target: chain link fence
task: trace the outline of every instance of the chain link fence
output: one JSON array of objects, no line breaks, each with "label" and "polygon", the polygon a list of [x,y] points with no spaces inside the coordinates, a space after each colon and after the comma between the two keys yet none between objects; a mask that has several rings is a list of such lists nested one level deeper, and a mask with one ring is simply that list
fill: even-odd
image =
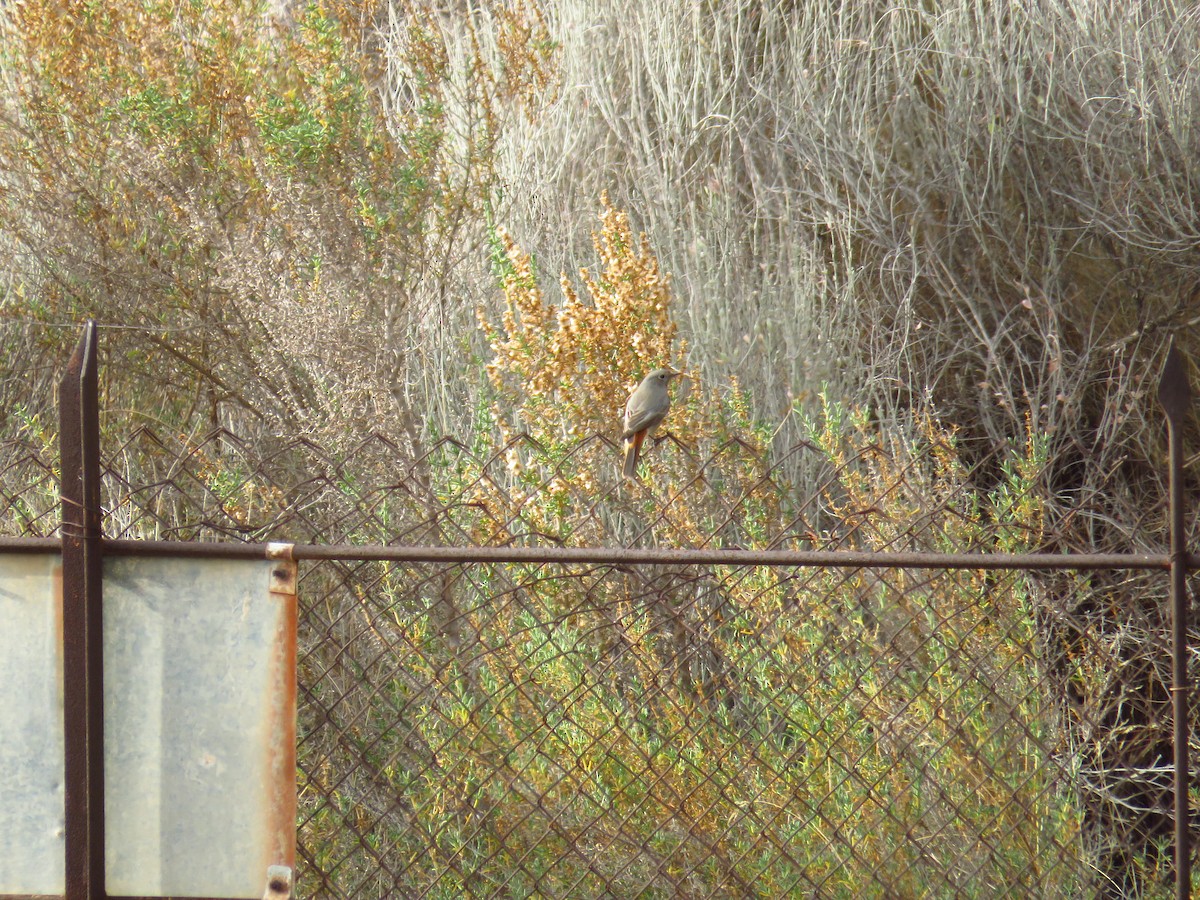
[{"label": "chain link fence", "polygon": [[[1171,818],[1170,636],[1161,616],[1167,581],[1162,571],[1034,571],[803,567],[714,564],[411,563],[347,559],[305,562],[300,576],[298,896],[324,898],[441,897],[1036,897],[1169,895]],[[1036,546],[1040,513],[1029,491],[980,498],[936,434],[919,444],[804,444],[771,454],[737,443],[685,461],[687,477],[625,485],[607,472],[582,480],[577,470],[617,456],[606,437],[588,438],[562,453],[519,438],[491,456],[447,440],[415,457],[381,437],[333,454],[302,440],[246,443],[224,430],[193,440],[142,429],[105,449],[103,498],[106,536],[186,540],[281,540],[335,545],[586,546],[969,552]],[[58,524],[57,447],[28,427],[0,453],[0,493],[9,535],[50,535]],[[668,439],[649,453],[651,470],[687,453]]]}]

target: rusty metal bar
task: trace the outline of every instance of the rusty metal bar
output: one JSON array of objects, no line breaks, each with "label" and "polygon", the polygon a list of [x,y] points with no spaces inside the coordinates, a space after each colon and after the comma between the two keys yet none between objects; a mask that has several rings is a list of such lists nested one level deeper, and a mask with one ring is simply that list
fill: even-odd
[{"label": "rusty metal bar", "polygon": [[[1091,570],[1104,569],[1169,570],[1172,561],[1168,554],[1017,554],[969,553],[956,554],[853,551],[764,551],[725,549],[720,550],[530,547],[467,547],[447,546],[295,544],[291,552],[296,560],[385,561],[417,563],[492,563],[627,565],[716,565],[867,568],[1047,570],[1060,569]],[[105,539],[103,543],[107,555],[184,556],[218,558],[268,558],[272,544]],[[1200,556],[1190,556],[1186,561],[1190,568],[1200,568]]]},{"label": "rusty metal bar", "polygon": [[102,611],[102,528],[100,493],[97,354],[95,322],[88,321],[60,385],[61,533],[63,628],[65,879],[65,900],[96,900],[104,897],[104,841]]},{"label": "rusty metal bar", "polygon": [[61,540],[57,537],[0,537],[0,553],[61,553]]},{"label": "rusty metal bar", "polygon": [[[1032,570],[1169,570],[1172,560],[1170,554],[1003,554],[983,553],[943,554],[912,552],[826,551],[666,550],[612,548],[510,547],[450,547],[446,546],[294,544],[291,555],[298,560],[379,561],[423,563],[493,563],[645,565],[684,564],[785,566],[801,567]],[[272,543],[212,542],[125,539],[105,539],[101,542],[106,555],[172,556],[202,558],[271,558]],[[59,538],[0,537],[0,553],[51,553],[60,551]],[[1186,565],[1189,571],[1200,570],[1200,554],[1187,554]]]},{"label": "rusty metal bar", "polygon": [[1170,586],[1172,606],[1172,688],[1174,727],[1175,855],[1177,899],[1186,900],[1190,893],[1189,800],[1188,682],[1187,678],[1188,628],[1187,576],[1188,558],[1185,524],[1183,430],[1184,419],[1191,404],[1191,394],[1185,361],[1173,343],[1166,358],[1158,390],[1158,398],[1167,416],[1169,452],[1170,569]]}]

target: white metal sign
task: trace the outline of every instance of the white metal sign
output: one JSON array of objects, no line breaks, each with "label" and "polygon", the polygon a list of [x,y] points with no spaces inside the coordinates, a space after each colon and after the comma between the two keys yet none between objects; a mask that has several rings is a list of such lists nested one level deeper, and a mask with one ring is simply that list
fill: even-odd
[{"label": "white metal sign", "polygon": [[[295,566],[291,561],[108,557],[103,580],[106,889],[110,895],[261,897],[268,866],[294,866],[295,812]],[[54,894],[63,892],[63,743],[61,591],[58,555],[0,555],[0,756],[0,893]]]}]

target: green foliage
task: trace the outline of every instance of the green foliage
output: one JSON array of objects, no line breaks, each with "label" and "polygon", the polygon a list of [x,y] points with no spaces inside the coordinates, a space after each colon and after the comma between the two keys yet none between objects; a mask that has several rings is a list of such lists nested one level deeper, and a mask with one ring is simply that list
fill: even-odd
[{"label": "green foliage", "polygon": [[1047,436],[1036,434],[1030,429],[1021,452],[1008,454],[1001,460],[1000,469],[1001,477],[996,488],[989,492],[989,505],[995,512],[997,531],[997,548],[1003,552],[1017,553],[1034,551],[1040,547],[1044,529],[1044,511],[1046,494],[1042,482],[1048,466],[1051,442]]},{"label": "green foliage", "polygon": [[[386,782],[422,825],[390,828],[381,837],[404,859],[424,861],[406,868],[406,889],[416,892],[503,883],[508,894],[669,896],[682,885],[770,896],[860,896],[866,891],[918,896],[1070,895],[1088,890],[1078,806],[1058,751],[1053,701],[1046,696],[1026,575],[977,572],[839,572],[724,566],[707,573],[575,569],[521,565],[469,565],[454,579],[458,626],[450,632],[436,601],[419,602],[409,586],[430,580],[423,568],[394,572],[378,585],[396,618],[387,638],[404,664],[378,707],[381,731],[365,743],[373,754],[392,762]],[[1002,506],[971,490],[949,436],[921,417],[891,440],[860,410],[827,401],[827,413],[813,420],[814,436],[835,473],[826,500],[846,516],[817,542],[837,545],[849,531],[865,546],[898,550],[901,536],[918,546],[994,549],[1036,526],[1036,509],[1019,501],[1038,470],[1036,460],[1014,454]],[[564,535],[587,517],[549,486],[519,478],[522,516],[531,521],[562,520]],[[779,545],[781,504],[765,502],[745,513],[745,533],[761,533],[763,546]],[[957,499],[943,508],[920,505],[942,495]],[[436,470],[461,479],[461,468]]]}]

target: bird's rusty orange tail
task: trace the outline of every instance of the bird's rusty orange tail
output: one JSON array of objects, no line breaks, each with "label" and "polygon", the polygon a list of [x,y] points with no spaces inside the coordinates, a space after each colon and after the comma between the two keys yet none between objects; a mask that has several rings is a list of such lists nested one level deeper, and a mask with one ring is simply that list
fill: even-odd
[{"label": "bird's rusty orange tail", "polygon": [[623,474],[626,479],[636,479],[636,470],[641,448],[647,432],[643,429],[625,440],[625,451],[623,469]]}]

